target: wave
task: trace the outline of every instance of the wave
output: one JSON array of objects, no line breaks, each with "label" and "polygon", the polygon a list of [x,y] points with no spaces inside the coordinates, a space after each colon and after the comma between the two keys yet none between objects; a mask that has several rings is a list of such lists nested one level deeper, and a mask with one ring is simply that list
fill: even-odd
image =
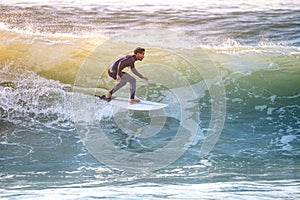
[{"label": "wave", "polygon": [[1,119],[17,125],[43,127],[62,128],[62,129],[70,127],[71,109],[71,105],[69,102],[72,96],[68,91],[69,85],[59,83],[58,81],[46,79],[37,75],[33,72],[21,69],[10,69],[8,65],[1,69],[1,81],[0,85],[1,91],[0,103]]},{"label": "wave", "polygon": [[[226,92],[226,96],[229,102],[228,106],[245,105],[244,110],[255,109],[275,113],[273,107],[267,106],[275,101],[289,101],[288,105],[299,105],[295,102],[299,97],[299,67],[300,51],[298,47],[277,46],[273,44],[269,46],[263,45],[255,47],[241,45],[230,41],[223,45],[217,46],[204,46],[192,48],[180,48],[168,46],[173,41],[168,41],[158,46],[158,41],[150,40],[133,42],[131,38],[122,37],[112,40],[94,36],[90,37],[86,36],[27,34],[13,31],[1,30],[2,39],[0,44],[1,64],[0,84],[1,88],[1,116],[17,123],[23,121],[22,117],[18,118],[16,113],[23,113],[19,116],[30,116],[26,121],[39,121],[48,120],[59,125],[58,121],[72,121],[70,98],[76,93],[81,94],[101,94],[115,84],[106,74],[107,67],[117,58],[126,53],[131,53],[131,49],[141,45],[147,48],[145,60],[136,64],[140,72],[147,75],[150,79],[150,83],[138,82],[140,95],[151,99],[156,100],[169,90],[190,87],[197,93],[195,100],[205,97],[211,86],[217,83],[216,78],[222,77]],[[170,101],[170,99],[162,98],[160,100]]]},{"label": "wave", "polygon": [[[64,83],[70,84],[74,83],[77,73],[84,63],[90,58],[101,68],[106,68],[119,56],[125,53],[131,53],[131,49],[138,45],[146,46],[148,51],[145,60],[146,64],[160,63],[172,65],[176,64],[185,60],[194,64],[197,69],[204,68],[206,63],[214,62],[218,68],[225,68],[235,73],[251,73],[260,70],[274,70],[286,68],[296,68],[299,61],[300,48],[296,47],[278,45],[271,43],[261,43],[257,47],[251,46],[244,46],[231,39],[228,39],[217,46],[213,46],[201,45],[197,47],[191,47],[188,41],[184,41],[176,46],[172,46],[174,40],[166,40],[162,39],[158,41],[157,34],[149,37],[145,40],[139,39],[135,36],[141,32],[129,33],[124,35],[110,40],[101,36],[78,36],[58,34],[41,34],[23,33],[5,30],[1,30],[2,39],[0,45],[1,58],[0,63],[3,67],[6,63],[10,63],[10,67],[23,68],[33,71],[46,78],[58,80]],[[206,56],[210,60],[200,64],[197,57],[203,60]],[[171,62],[161,58],[166,55],[175,62]],[[178,39],[183,37],[174,33],[173,38]],[[171,54],[176,54],[175,58],[170,58]]]},{"label": "wave", "polygon": [[67,35],[51,35],[51,36],[35,34],[36,35],[26,34],[20,34],[19,32],[7,31],[1,31],[0,33],[2,38],[0,51],[1,57],[0,63],[4,66],[5,64],[10,63],[10,67],[27,69],[35,72],[47,78],[57,80],[67,83],[71,83],[76,75],[76,71],[87,56],[93,49],[97,45],[104,41],[104,39],[100,37],[79,37]]},{"label": "wave", "polygon": [[[269,1],[253,10],[252,4],[224,5],[222,1],[208,4],[199,11],[188,4],[176,6],[177,10],[171,9],[164,5],[140,4],[144,7],[135,6],[130,12],[124,12],[122,0],[116,5],[89,2],[72,4],[67,1],[59,5],[55,2],[31,0],[14,1],[17,5],[10,2],[2,3],[0,8],[3,13],[0,25],[0,160],[5,171],[1,174],[3,185],[10,190],[1,190],[5,195],[26,194],[25,189],[44,189],[47,193],[49,182],[58,193],[65,192],[59,188],[67,186],[69,190],[78,186],[89,187],[106,187],[110,190],[123,181],[126,185],[139,186],[150,180],[149,185],[165,181],[183,186],[191,184],[192,190],[200,183],[229,181],[229,188],[236,183],[246,187],[250,182],[259,187],[268,180],[276,180],[265,184],[267,191],[280,179],[279,189],[293,186],[299,170],[300,114],[300,54],[297,21],[299,14],[296,3],[284,5],[283,10],[281,1],[276,2],[276,8],[269,9]],[[109,103],[100,101],[93,94],[103,94],[116,83],[107,76],[107,68],[117,58],[132,51],[137,46],[146,47],[146,56],[143,62],[136,62],[137,69],[149,78],[148,83],[137,78],[137,94],[139,98],[169,104],[166,109],[153,112],[131,111],[114,107]],[[126,85],[117,95],[127,97],[129,89]],[[114,32],[114,37],[103,37],[102,32]],[[144,168],[156,168],[155,172],[144,173]],[[136,14],[145,13],[139,17],[143,20],[136,20]],[[295,195],[296,188],[287,195]],[[138,175],[138,166],[143,172]],[[175,187],[168,188],[171,194]],[[135,24],[143,26],[134,29]],[[164,149],[161,155],[154,155]],[[128,173],[120,170],[128,168]],[[22,194],[17,189],[24,188]],[[269,42],[268,37],[275,39]],[[260,193],[254,192],[252,197]],[[239,186],[236,192],[240,193]]]},{"label": "wave", "polygon": [[[270,178],[276,176],[281,178],[294,177],[295,161],[300,152],[299,147],[299,119],[300,107],[299,103],[300,93],[299,48],[272,45],[255,47],[238,45],[205,46],[185,49],[158,46],[150,43],[146,45],[146,59],[136,64],[138,69],[150,78],[148,84],[139,80],[137,95],[148,100],[163,102],[170,104],[163,114],[165,122],[159,133],[153,136],[151,131],[158,131],[157,126],[151,127],[150,132],[143,128],[152,123],[153,119],[164,120],[155,113],[134,113],[116,109],[92,96],[96,94],[102,94],[113,85],[114,81],[107,77],[106,69],[114,59],[143,43],[126,42],[124,38],[117,40],[106,40],[101,43],[102,38],[93,43],[91,38],[67,36],[61,37],[7,33],[6,41],[1,41],[1,55],[7,55],[1,58],[0,75],[0,102],[1,144],[4,150],[0,160],[13,167],[10,160],[19,159],[25,160],[33,158],[39,160],[36,168],[43,168],[43,159],[48,159],[49,155],[55,156],[62,155],[59,159],[82,163],[82,159],[90,165],[94,147],[103,150],[109,143],[124,151],[149,153],[166,146],[174,139],[179,126],[187,130],[193,126],[198,128],[186,145],[187,151],[181,158],[169,167],[179,167],[167,173],[160,171],[159,176],[177,176],[180,169],[188,169],[187,173],[194,174],[192,169],[196,167],[195,174],[198,174],[199,151],[206,153],[212,149],[205,148],[205,138],[214,127],[210,127],[213,112],[212,105],[223,103],[220,98],[212,98],[219,95],[218,90],[213,92],[214,86],[220,86],[221,80],[225,90],[226,110],[221,114],[225,122],[218,142],[206,157],[214,167],[214,180],[224,177],[228,180],[250,175],[249,169],[256,169],[255,174]],[[283,162],[291,165],[292,170],[285,171],[279,175],[265,170],[266,166],[277,172]],[[183,118],[199,120],[183,125]],[[49,163],[50,168],[57,170],[57,162]],[[127,96],[128,87],[117,94]],[[110,143],[99,136],[102,130]],[[64,171],[66,166],[61,164],[59,171]],[[108,154],[108,163],[115,154]],[[32,164],[25,168],[32,172]],[[190,114],[183,117],[182,111]],[[107,160],[103,158],[98,160],[103,163]],[[56,177],[62,177],[60,173],[54,175]],[[58,178],[63,183],[69,182]],[[236,165],[241,166],[237,172]],[[76,180],[75,176],[68,180]],[[40,50],[47,51],[44,55]],[[91,46],[85,47],[88,42]],[[151,158],[147,165],[152,163]],[[100,166],[96,161],[95,166]],[[215,168],[214,163],[219,163]],[[153,137],[143,138],[150,135]]]}]

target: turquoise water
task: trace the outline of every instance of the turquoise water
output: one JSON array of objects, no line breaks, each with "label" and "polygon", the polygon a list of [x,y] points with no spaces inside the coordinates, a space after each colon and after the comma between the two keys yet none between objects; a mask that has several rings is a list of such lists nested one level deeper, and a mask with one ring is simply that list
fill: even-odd
[{"label": "turquoise water", "polygon": [[[151,199],[299,199],[300,139],[299,123],[300,105],[300,47],[299,33],[300,11],[298,1],[247,2],[243,1],[222,2],[186,1],[181,3],[153,1],[149,2],[102,1],[98,2],[50,1],[13,1],[8,2],[0,1],[0,60],[0,173],[1,177],[0,198],[5,199]],[[115,84],[106,74],[107,67],[118,57],[131,52],[137,46],[146,47],[145,60],[136,63],[137,69],[150,78],[149,83],[138,80],[137,96],[142,99],[170,104],[167,108],[150,112],[130,111],[118,108],[94,98],[93,94],[101,94]],[[126,97],[130,88],[126,87],[117,95]]]}]

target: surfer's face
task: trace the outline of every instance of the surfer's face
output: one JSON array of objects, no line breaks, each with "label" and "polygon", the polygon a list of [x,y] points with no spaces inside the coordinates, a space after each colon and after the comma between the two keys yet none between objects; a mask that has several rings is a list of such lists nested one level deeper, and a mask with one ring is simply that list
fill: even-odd
[{"label": "surfer's face", "polygon": [[136,59],[142,61],[144,57],[145,53],[146,52],[141,52],[143,53],[137,53],[136,55]]}]

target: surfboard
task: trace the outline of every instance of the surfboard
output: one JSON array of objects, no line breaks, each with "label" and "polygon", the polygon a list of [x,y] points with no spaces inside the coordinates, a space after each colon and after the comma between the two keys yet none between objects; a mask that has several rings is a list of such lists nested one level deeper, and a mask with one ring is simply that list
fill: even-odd
[{"label": "surfboard", "polygon": [[[168,105],[166,104],[155,102],[143,100],[140,100],[140,102],[136,104],[131,104],[129,98],[117,97],[113,97],[109,102],[114,106],[115,106],[131,110],[144,111],[148,111],[161,109],[167,107]],[[97,97],[101,98],[100,96]]]},{"label": "surfboard", "polygon": [[129,99],[128,98],[116,97],[114,99],[113,97],[111,101],[112,105],[124,108],[131,110],[148,111],[152,110],[156,110],[164,108],[168,105],[166,104],[155,102],[143,100],[140,100],[140,102],[136,104],[131,104]]}]

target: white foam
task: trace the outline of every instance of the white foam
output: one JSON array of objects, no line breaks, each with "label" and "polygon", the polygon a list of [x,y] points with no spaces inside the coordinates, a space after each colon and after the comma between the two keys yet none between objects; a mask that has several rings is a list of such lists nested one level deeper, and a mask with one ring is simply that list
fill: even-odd
[{"label": "white foam", "polygon": [[[99,43],[99,44],[103,42],[102,40],[107,40],[110,38],[104,34],[90,32],[80,33],[81,34],[73,33],[69,33],[59,32],[55,33],[43,32],[36,30],[27,26],[26,29],[21,29],[14,27],[10,27],[4,23],[0,21],[0,30],[3,30],[11,32],[19,33],[25,35],[26,35],[30,38],[33,38],[33,40],[43,40],[47,41],[52,44],[61,44],[59,43],[68,44],[72,44],[72,42],[71,41],[61,40],[51,40],[46,37],[59,38],[68,38],[73,39],[71,38],[80,39],[93,39],[96,44]],[[36,37],[34,39],[33,35],[34,36]]]},{"label": "white foam", "polygon": [[256,107],[255,105],[255,110],[263,111],[263,110],[267,108],[267,105],[257,105]]},{"label": "white foam", "polygon": [[280,142],[284,144],[287,144],[291,142],[296,139],[298,138],[294,135],[285,135],[281,137]]},{"label": "white foam", "polygon": [[[58,188],[31,190],[20,189],[26,186],[20,185],[17,187],[6,189],[0,189],[0,193],[3,198],[18,195],[18,199],[59,199],[63,200],[76,199],[91,199],[98,198],[121,199],[163,199],[167,198],[176,199],[213,199],[240,199],[242,200],[262,198],[267,200],[276,199],[284,199],[299,196],[299,192],[300,186],[296,184],[296,180],[264,181],[237,181],[233,182],[196,183],[194,184],[173,184],[145,183],[130,184],[106,186],[98,186],[99,182],[89,187],[84,187],[84,184],[74,187],[63,186],[65,188]],[[128,178],[127,182],[131,180]]]},{"label": "white foam", "polygon": [[271,113],[277,108],[268,108],[267,110],[267,114],[269,115],[273,114]]},{"label": "white foam", "polygon": [[270,99],[273,104],[276,99],[277,97],[277,95],[272,95],[270,98]]},{"label": "white foam", "polygon": [[0,106],[3,110],[3,114],[7,120],[14,124],[21,124],[29,126],[36,124],[43,124],[44,126],[48,126],[52,128],[65,128],[64,125],[69,126],[69,122],[71,118],[71,105],[69,100],[73,94],[64,90],[65,87],[71,87],[68,85],[62,84],[57,81],[46,79],[39,76],[33,72],[21,69],[11,69],[7,66],[2,68],[0,72],[6,75],[3,81],[0,77],[0,82],[10,82],[12,86],[8,86],[6,87],[0,86],[0,91],[1,95],[0,102]]}]

